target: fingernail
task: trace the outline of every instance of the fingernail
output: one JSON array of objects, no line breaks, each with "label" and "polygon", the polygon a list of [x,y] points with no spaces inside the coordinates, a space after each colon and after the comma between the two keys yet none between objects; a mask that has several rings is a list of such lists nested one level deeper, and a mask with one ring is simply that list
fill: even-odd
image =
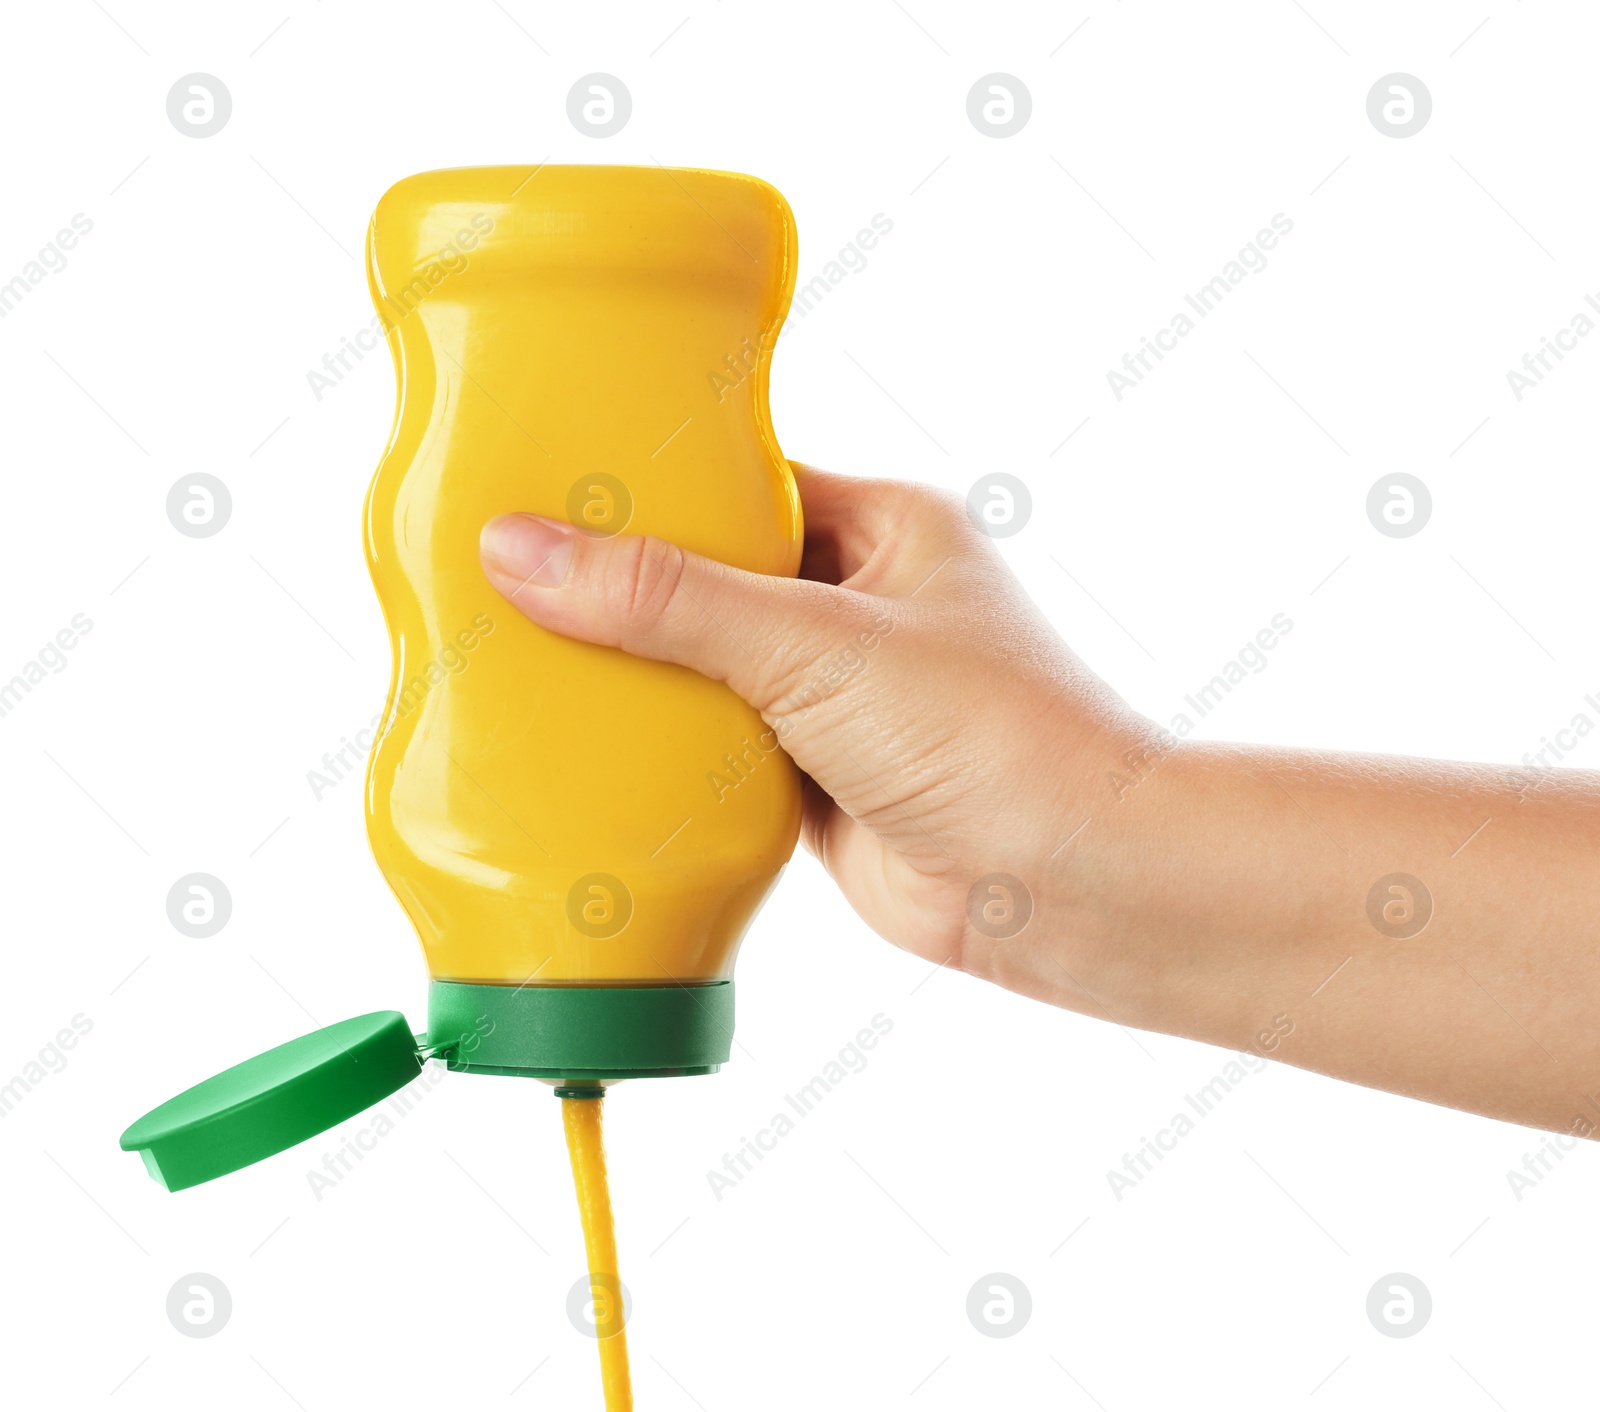
[{"label": "fingernail", "polygon": [[572,526],[528,514],[511,514],[497,517],[485,524],[480,537],[480,555],[486,568],[517,581],[517,586],[557,587],[563,582],[569,567],[574,547]]}]

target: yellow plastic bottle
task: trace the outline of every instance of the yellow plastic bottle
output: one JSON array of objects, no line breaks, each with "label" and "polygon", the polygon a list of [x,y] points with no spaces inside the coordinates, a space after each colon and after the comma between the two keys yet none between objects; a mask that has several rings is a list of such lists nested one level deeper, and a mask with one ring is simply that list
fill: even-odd
[{"label": "yellow plastic bottle", "polygon": [[791,212],[777,191],[755,178],[693,169],[542,166],[456,169],[406,178],[381,197],[368,234],[368,278],[396,364],[400,392],[392,433],[366,500],[366,549],[393,646],[392,685],[367,779],[367,829],[377,860],[419,934],[431,976],[426,1039],[395,1010],[358,1016],[290,1041],[198,1083],[139,1118],[120,1139],[170,1191],[196,1186],[323,1133],[415,1080],[428,1057],[460,1070],[533,1076],[556,1082],[583,1224],[607,1409],[628,1412],[632,1402],[601,1122],[605,1084],[621,1078],[714,1072],[728,1056],[733,1032],[733,963],[741,936],[792,851],[799,825],[798,774],[761,718],[728,689],[688,670],[557,637],[525,620],[485,581],[477,553],[482,525],[516,510],[566,518],[593,534],[654,533],[728,563],[771,575],[796,573],[803,539],[799,498],[767,413],[768,361],[793,293],[796,239]]},{"label": "yellow plastic bottle", "polygon": [[368,241],[368,276],[396,363],[400,391],[393,432],[367,498],[367,556],[393,641],[393,681],[367,787],[368,832],[379,864],[419,933],[431,973],[429,1039],[455,1067],[556,1078],[585,1238],[606,1408],[625,1412],[633,1406],[601,1125],[603,1081],[650,1074],[711,1072],[728,1056],[733,1024],[733,965],[740,937],[791,853],[799,826],[798,774],[761,718],[728,689],[687,670],[564,639],[524,620],[485,581],[476,552],[482,525],[511,510],[566,518],[591,534],[654,533],[726,562],[771,575],[797,572],[803,536],[798,495],[767,414],[768,361],[794,286],[795,229],[788,206],[772,187],[748,177],[694,170],[549,166],[438,171],[402,180],[379,201]]},{"label": "yellow plastic bottle", "polygon": [[654,533],[731,564],[774,575],[797,572],[803,534],[798,496],[767,413],[767,365],[794,286],[795,228],[786,202],[769,184],[744,176],[684,168],[547,166],[452,169],[405,178],[379,200],[368,240],[368,277],[398,369],[399,400],[391,438],[367,497],[369,566],[393,639],[393,683],[367,787],[368,832],[380,866],[419,933],[431,974],[429,1038],[456,1043],[455,1066],[569,1080],[712,1071],[727,1055],[732,1026],[732,965],[741,935],[793,849],[799,818],[798,775],[763,720],[725,687],[684,669],[561,638],[528,622],[491,588],[478,565],[478,533],[491,516],[518,510],[567,519],[592,533]]}]

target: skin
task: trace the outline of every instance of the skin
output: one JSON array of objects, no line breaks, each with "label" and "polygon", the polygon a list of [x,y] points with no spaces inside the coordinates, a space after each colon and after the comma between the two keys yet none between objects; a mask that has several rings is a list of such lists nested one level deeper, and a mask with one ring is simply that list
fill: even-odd
[{"label": "skin", "polygon": [[[523,514],[499,517],[484,528],[481,560],[491,584],[532,620],[556,633],[691,667],[726,684],[762,713],[806,776],[803,839],[868,926],[900,948],[1041,1000],[1115,1022],[1264,1054],[1325,1074],[1486,1115],[1587,1137],[1600,1133],[1600,1032],[1591,1015],[1599,988],[1600,775],[1180,741],[1133,710],[1081,663],[1034,606],[956,497],[912,484],[842,477],[795,465],[807,521],[800,579],[749,575],[650,537],[589,538],[564,523]],[[1428,892],[1376,890],[1377,925],[1369,917],[1369,893],[1393,873],[1423,880]],[[829,672],[853,643],[859,670]]]}]

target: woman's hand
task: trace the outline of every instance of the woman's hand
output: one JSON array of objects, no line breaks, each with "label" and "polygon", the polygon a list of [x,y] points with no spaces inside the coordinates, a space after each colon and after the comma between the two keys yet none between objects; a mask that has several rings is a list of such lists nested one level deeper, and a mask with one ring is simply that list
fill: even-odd
[{"label": "woman's hand", "polygon": [[1181,742],[1132,711],[1082,664],[1042,618],[958,500],[911,484],[843,478],[795,466],[808,525],[800,580],[746,574],[650,537],[590,538],[560,522],[513,514],[484,527],[483,565],[494,586],[537,623],[560,634],[687,666],[725,683],[761,712],[807,777],[803,837],[868,925],[903,949],[1082,1012],[1243,1049],[1399,1092],[1590,1137],[1600,1129],[1600,1027],[1592,1022],[1600,981],[1600,779],[1555,771],[1534,789],[1509,769]]},{"label": "woman's hand", "polygon": [[728,685],[762,714],[806,776],[803,838],[865,921],[889,941],[931,961],[987,974],[1061,1001],[1069,974],[1047,963],[1030,984],[1015,955],[1045,937],[1063,961],[1095,946],[1091,880],[1059,869],[1070,837],[1106,793],[1107,766],[1152,733],[1062,643],[955,498],[914,484],[844,478],[796,465],[807,528],[800,580],[744,573],[650,537],[590,538],[563,523],[519,514],[494,520],[483,532],[483,563],[493,585],[534,621],[558,633],[691,667]]}]

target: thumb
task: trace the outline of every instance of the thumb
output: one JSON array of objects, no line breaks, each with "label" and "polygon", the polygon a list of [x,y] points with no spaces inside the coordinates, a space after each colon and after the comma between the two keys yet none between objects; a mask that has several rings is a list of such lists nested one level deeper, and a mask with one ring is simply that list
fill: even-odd
[{"label": "thumb", "polygon": [[736,569],[651,536],[592,537],[563,522],[525,513],[493,518],[482,530],[479,555],[490,584],[534,622],[561,635],[692,668],[727,685],[760,711],[768,711],[809,678],[814,668],[881,612],[866,595],[822,583],[756,574]]}]

